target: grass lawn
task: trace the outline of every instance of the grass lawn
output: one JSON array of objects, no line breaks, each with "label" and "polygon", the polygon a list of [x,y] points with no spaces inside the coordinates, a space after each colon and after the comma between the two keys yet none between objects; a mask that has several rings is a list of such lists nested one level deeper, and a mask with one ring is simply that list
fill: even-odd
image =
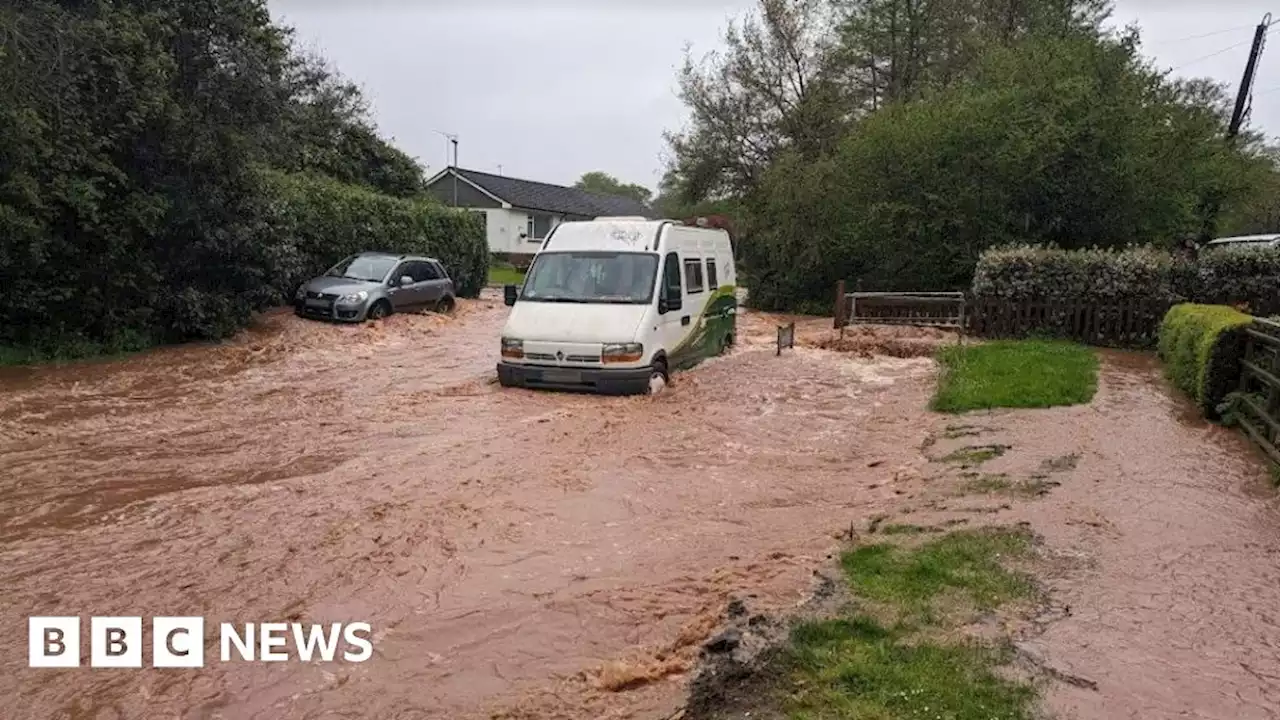
[{"label": "grass lawn", "polygon": [[1003,676],[996,670],[1013,659],[1009,643],[983,643],[955,631],[977,615],[1015,601],[1032,598],[1036,589],[1029,577],[1007,568],[1004,562],[1030,554],[1030,538],[1017,530],[956,531],[912,548],[888,544],[864,546],[845,553],[840,564],[858,602],[840,618],[800,624],[793,630],[777,695],[790,717],[811,720],[905,720],[919,718],[958,720],[1031,720],[1036,694],[1032,685]]},{"label": "grass lawn", "polygon": [[524,282],[524,274],[510,267],[494,267],[490,266],[488,273],[488,283],[492,285],[518,285]]},{"label": "grass lawn", "polygon": [[1003,341],[945,348],[938,357],[944,368],[931,407],[936,411],[954,413],[1001,407],[1012,408],[1040,408],[1087,403],[1093,398],[1097,388],[1098,359],[1090,348],[1067,341]]}]

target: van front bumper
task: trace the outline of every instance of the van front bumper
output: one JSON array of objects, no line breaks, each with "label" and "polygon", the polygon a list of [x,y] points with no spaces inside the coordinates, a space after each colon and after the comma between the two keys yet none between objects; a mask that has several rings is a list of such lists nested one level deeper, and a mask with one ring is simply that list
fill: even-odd
[{"label": "van front bumper", "polygon": [[352,304],[329,303],[324,305],[295,300],[294,305],[295,314],[299,317],[333,321],[359,323],[365,321],[369,306],[368,302]]},{"label": "van front bumper", "polygon": [[602,393],[609,395],[623,395],[646,394],[649,388],[649,382],[653,372],[650,366],[623,369],[605,368],[568,368],[556,366],[523,365],[500,362],[497,366],[499,382],[503,387],[513,387]]}]

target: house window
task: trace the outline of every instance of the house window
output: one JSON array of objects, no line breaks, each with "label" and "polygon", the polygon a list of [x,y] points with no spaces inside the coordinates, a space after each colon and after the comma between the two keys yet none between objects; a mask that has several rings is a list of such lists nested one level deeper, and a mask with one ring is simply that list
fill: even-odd
[{"label": "house window", "polygon": [[526,239],[530,241],[543,241],[549,233],[553,226],[553,216],[546,214],[531,214],[527,216],[526,233]]},{"label": "house window", "polygon": [[703,274],[702,261],[699,259],[685,259],[684,261],[686,292],[689,294],[695,294],[703,291]]}]

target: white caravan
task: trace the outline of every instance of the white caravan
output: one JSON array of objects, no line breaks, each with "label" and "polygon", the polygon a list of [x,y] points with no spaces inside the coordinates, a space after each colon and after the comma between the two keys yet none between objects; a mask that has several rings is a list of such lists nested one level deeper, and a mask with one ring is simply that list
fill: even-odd
[{"label": "white caravan", "polygon": [[671,220],[658,221],[626,217],[562,223],[544,240],[520,287],[506,286],[505,301],[512,308],[502,334],[498,376],[502,386],[594,391],[611,394],[639,394],[656,392],[669,380],[669,372],[690,367],[706,357],[720,354],[734,342],[737,310],[735,269],[732,243],[726,230],[695,227]]}]

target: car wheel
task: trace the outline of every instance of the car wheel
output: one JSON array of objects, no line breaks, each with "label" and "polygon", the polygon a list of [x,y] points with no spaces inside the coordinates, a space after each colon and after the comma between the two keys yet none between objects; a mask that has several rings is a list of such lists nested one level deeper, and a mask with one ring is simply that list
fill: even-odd
[{"label": "car wheel", "polygon": [[648,385],[646,394],[651,396],[660,394],[669,383],[669,375],[665,361],[659,361],[654,363]]},{"label": "car wheel", "polygon": [[376,302],[369,310],[367,316],[368,320],[380,320],[385,318],[391,314],[391,309],[389,304],[385,300],[381,300]]},{"label": "car wheel", "polygon": [[456,306],[455,299],[451,296],[445,296],[437,303],[436,310],[437,313],[446,314],[452,313]]}]

